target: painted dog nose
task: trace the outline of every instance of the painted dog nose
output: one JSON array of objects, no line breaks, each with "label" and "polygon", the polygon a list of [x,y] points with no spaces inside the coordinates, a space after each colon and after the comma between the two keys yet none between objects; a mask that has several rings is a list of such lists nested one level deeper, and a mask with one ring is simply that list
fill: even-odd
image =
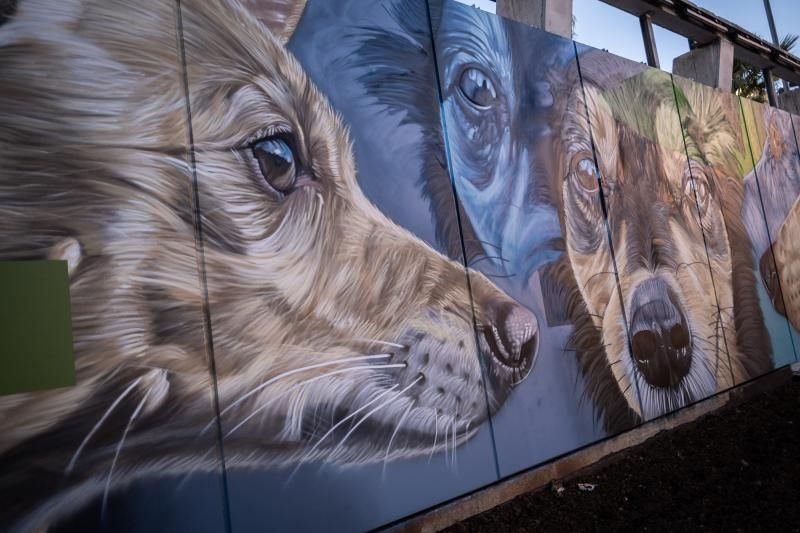
[{"label": "painted dog nose", "polygon": [[690,371],[692,356],[692,343],[687,321],[679,300],[670,287],[662,280],[655,278],[644,282],[637,287],[633,296],[631,308],[631,331],[633,357],[637,368],[648,383],[655,387],[663,388],[672,387],[681,381]]},{"label": "painted dog nose", "polygon": [[538,348],[538,323],[535,315],[525,308],[518,304],[505,301],[492,301],[486,307],[488,322],[484,327],[482,333],[492,353],[493,358],[502,365],[512,369],[514,376],[514,385],[526,378],[533,367]]}]

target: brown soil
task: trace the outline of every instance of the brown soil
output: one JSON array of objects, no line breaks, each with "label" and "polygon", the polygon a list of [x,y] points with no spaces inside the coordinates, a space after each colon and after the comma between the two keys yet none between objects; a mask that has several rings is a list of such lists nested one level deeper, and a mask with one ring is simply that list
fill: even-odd
[{"label": "brown soil", "polygon": [[[598,531],[617,530],[650,531],[800,531],[800,382],[794,381],[739,405],[728,407],[674,430],[661,433],[640,445],[629,449],[592,472],[520,496],[509,502],[453,526],[448,532],[543,531]],[[593,491],[579,490],[578,483],[596,484]]]}]

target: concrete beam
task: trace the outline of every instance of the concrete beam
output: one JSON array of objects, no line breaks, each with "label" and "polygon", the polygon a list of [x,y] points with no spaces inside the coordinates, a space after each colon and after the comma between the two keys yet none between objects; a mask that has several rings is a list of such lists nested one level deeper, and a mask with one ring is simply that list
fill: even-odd
[{"label": "concrete beam", "polygon": [[572,37],[572,0],[497,0],[496,14],[567,38]]},{"label": "concrete beam", "polygon": [[673,59],[673,73],[680,76],[691,79],[703,84],[730,92],[732,88],[732,81],[734,50],[733,44],[728,40],[720,38],[711,43],[694,49]]}]

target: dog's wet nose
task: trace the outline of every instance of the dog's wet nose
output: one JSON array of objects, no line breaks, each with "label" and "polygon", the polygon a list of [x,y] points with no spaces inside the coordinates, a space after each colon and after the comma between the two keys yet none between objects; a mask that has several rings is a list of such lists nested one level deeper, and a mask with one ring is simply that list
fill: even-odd
[{"label": "dog's wet nose", "polygon": [[533,367],[538,348],[538,323],[534,314],[520,305],[503,301],[492,301],[486,307],[488,322],[483,328],[483,335],[495,360],[506,367],[511,368],[514,375],[514,384],[519,383],[528,375]]},{"label": "dog's wet nose", "polygon": [[639,284],[634,293],[631,308],[631,329],[633,358],[638,369],[646,381],[653,386],[663,388],[674,386],[684,378],[690,370],[692,357],[692,343],[688,323],[679,300],[670,287],[662,280],[655,278]]}]

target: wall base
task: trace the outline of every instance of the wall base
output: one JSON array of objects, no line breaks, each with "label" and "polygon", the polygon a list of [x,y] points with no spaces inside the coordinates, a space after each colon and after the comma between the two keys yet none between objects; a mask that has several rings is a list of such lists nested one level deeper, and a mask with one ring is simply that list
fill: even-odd
[{"label": "wall base", "polygon": [[438,531],[469,517],[491,509],[520,495],[543,487],[554,480],[574,477],[606,466],[614,462],[624,450],[642,443],[662,431],[670,430],[728,406],[737,404],[758,394],[774,389],[788,381],[792,376],[792,367],[786,366],[747,383],[608,439],[580,450],[573,454],[513,476],[488,487],[407,519],[390,527],[389,531],[422,533]]}]

